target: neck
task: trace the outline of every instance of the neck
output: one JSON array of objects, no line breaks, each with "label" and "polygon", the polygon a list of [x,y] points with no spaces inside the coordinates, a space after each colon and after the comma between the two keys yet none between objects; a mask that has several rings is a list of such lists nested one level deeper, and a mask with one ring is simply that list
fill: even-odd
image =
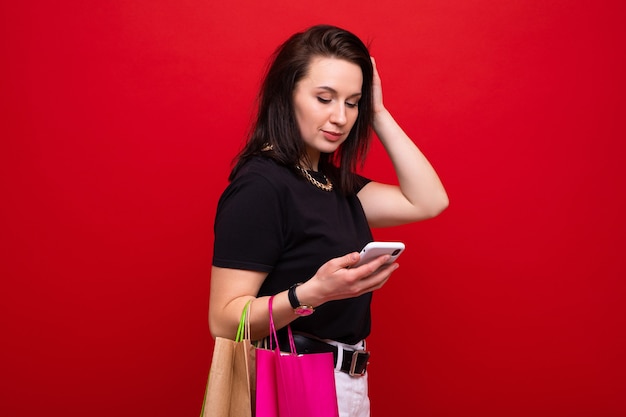
[{"label": "neck", "polygon": [[300,162],[300,166],[306,169],[314,171],[318,171],[319,169],[319,164],[320,156],[319,152],[314,154],[310,151],[307,156],[309,157],[307,158],[303,158]]}]

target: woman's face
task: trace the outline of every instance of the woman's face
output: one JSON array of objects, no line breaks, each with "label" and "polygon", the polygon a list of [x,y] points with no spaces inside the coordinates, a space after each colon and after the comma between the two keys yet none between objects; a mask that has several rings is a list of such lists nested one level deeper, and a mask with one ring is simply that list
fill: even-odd
[{"label": "woman's face", "polygon": [[345,141],[358,116],[358,103],[360,98],[363,78],[361,69],[358,65],[342,59],[322,57],[314,57],[310,63],[308,73],[296,84],[293,95],[295,113],[296,119],[310,159],[313,164],[311,168],[316,169],[320,153],[332,153]]}]

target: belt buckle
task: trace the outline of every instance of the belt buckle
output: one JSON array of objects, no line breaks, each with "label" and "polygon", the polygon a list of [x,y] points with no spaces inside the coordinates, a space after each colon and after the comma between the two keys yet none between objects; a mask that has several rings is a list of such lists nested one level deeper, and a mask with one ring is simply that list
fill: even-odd
[{"label": "belt buckle", "polygon": [[362,354],[366,356],[366,361],[369,357],[369,351],[359,350],[353,352],[349,374],[351,376],[362,376],[365,374],[367,366],[369,362],[367,362],[363,365],[363,369],[359,372],[355,372],[357,366],[358,360],[358,356]]}]

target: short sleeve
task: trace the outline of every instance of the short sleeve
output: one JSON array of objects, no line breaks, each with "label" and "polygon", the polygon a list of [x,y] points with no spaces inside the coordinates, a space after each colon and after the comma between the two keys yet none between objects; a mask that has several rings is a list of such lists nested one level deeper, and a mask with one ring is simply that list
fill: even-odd
[{"label": "short sleeve", "polygon": [[371,179],[365,177],[357,174],[355,174],[355,185],[354,194],[358,193],[362,188],[370,182],[371,182]]},{"label": "short sleeve", "polygon": [[267,178],[257,173],[249,173],[235,179],[226,189],[219,200],[214,225],[214,242],[213,265],[220,267],[270,272],[281,254],[283,245],[282,226],[284,217],[282,212],[279,192],[270,182]]}]

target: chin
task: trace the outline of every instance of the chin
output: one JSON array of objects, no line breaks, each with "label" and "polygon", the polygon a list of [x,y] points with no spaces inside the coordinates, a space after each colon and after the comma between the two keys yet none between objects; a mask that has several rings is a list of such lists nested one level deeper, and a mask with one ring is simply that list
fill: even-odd
[{"label": "chin", "polygon": [[318,150],[323,153],[332,153],[336,151],[340,146],[343,142],[344,141],[339,141],[337,142],[327,142],[324,144],[318,147]]}]

